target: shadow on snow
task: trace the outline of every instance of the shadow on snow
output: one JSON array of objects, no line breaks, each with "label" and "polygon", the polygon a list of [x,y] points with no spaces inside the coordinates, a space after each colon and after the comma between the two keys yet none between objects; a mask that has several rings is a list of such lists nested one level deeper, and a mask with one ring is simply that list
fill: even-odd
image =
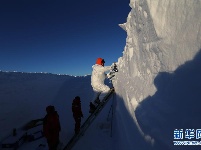
[{"label": "shadow on snow", "polygon": [[[201,111],[201,100],[200,102],[201,94],[201,51],[199,51],[192,61],[188,61],[184,64],[179,67],[172,73],[163,72],[159,73],[155,79],[154,83],[157,89],[157,91],[154,95],[147,98],[140,103],[137,108],[135,113],[139,124],[144,133],[149,135],[156,140],[154,142],[160,141],[168,145],[170,149],[183,149],[181,150],[189,149],[193,150],[200,149],[200,146],[174,146],[173,144],[174,138],[174,129],[183,129],[183,141],[191,141],[185,137],[185,129],[201,129],[201,121],[200,117]],[[194,138],[190,140],[197,141],[201,141],[198,139]]]}]

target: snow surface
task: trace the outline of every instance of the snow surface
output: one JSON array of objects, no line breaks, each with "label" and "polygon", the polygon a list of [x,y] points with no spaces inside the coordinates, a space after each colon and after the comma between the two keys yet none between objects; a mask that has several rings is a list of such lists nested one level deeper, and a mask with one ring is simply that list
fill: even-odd
[{"label": "snow surface", "polygon": [[[201,7],[201,0],[131,0],[130,3],[131,10],[127,18],[127,22],[120,25],[127,33],[126,45],[122,57],[118,59],[119,70],[113,83],[117,94],[109,102],[84,135],[73,148],[75,150],[83,149],[94,150],[103,150],[107,149],[122,150],[131,150],[135,149],[142,150],[148,150],[201,149],[201,146],[173,146],[173,133],[174,129],[201,129],[201,122],[200,118],[201,110],[200,92],[201,86],[201,17],[200,13]],[[71,103],[74,97],[78,95],[81,97],[84,116],[83,121],[87,118],[89,106],[93,93],[90,83],[90,76],[78,77],[63,75],[59,75],[36,73],[0,72],[0,130],[0,139],[2,140],[9,135],[14,127],[20,127],[30,120],[44,117],[45,113],[45,107],[50,104],[54,105],[60,116],[61,125],[62,129],[61,134],[61,140],[65,145],[72,136],[74,123],[71,111]],[[39,143],[46,143],[44,138],[35,142],[23,145],[19,150],[28,150],[35,149]],[[110,110],[112,105],[114,109],[113,119]]]}]

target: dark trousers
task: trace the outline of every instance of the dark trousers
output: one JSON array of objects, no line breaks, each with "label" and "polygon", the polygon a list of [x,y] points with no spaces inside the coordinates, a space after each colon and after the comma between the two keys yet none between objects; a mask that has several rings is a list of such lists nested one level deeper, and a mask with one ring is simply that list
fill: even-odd
[{"label": "dark trousers", "polygon": [[54,139],[47,139],[47,143],[48,143],[49,150],[57,150],[57,147],[59,143],[59,136],[57,139],[57,137]]},{"label": "dark trousers", "polygon": [[78,117],[74,116],[75,123],[75,127],[74,128],[75,134],[78,134],[80,130],[81,122],[81,117]]}]

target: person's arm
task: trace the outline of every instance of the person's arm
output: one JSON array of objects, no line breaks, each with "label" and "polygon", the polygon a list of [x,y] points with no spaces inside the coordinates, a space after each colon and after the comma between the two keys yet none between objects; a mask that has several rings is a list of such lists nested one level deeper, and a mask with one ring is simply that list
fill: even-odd
[{"label": "person's arm", "polygon": [[103,65],[100,69],[100,71],[105,72],[111,70],[111,66],[104,66],[103,68]]}]

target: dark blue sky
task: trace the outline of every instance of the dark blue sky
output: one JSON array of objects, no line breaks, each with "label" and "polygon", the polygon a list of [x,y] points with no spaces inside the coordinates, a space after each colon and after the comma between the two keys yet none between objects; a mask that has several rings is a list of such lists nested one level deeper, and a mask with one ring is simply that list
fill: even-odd
[{"label": "dark blue sky", "polygon": [[49,0],[6,0],[4,1],[0,1],[0,70],[5,71],[39,72],[44,72],[61,74],[80,75],[91,74],[91,66],[94,64],[97,57],[103,57],[107,61],[105,65],[109,65],[113,62],[115,62],[122,56],[122,52],[126,43],[126,32],[118,26],[118,24],[125,23],[130,9],[129,4],[130,0]]}]

